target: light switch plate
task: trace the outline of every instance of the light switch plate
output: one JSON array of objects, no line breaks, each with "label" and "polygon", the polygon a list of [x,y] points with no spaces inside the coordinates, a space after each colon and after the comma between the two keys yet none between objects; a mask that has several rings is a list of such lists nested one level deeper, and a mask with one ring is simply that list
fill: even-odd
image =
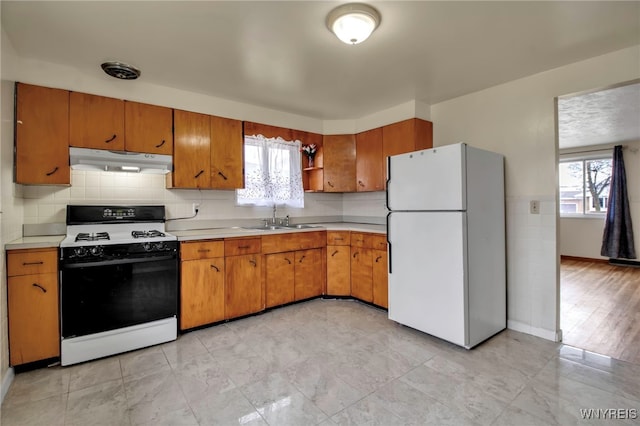
[{"label": "light switch plate", "polygon": [[539,201],[537,200],[531,200],[530,203],[530,214],[539,214],[540,212],[540,208]]}]

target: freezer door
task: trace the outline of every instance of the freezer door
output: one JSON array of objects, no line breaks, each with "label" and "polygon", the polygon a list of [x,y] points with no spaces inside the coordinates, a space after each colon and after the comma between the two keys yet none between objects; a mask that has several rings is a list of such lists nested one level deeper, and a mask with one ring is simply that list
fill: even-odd
[{"label": "freezer door", "polygon": [[465,144],[456,144],[389,157],[387,189],[387,206],[389,210],[414,211],[462,210],[466,210],[465,173]]},{"label": "freezer door", "polygon": [[391,272],[389,276],[389,306],[388,315],[390,319],[461,346],[467,346],[467,311],[466,288],[467,276],[465,256],[466,250],[466,212],[392,212],[389,217],[388,234],[390,252]]}]

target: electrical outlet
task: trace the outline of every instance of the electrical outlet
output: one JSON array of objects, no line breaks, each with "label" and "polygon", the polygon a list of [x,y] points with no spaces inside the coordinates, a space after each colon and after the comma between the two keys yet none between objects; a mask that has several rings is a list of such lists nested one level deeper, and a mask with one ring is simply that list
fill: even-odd
[{"label": "electrical outlet", "polygon": [[192,215],[196,215],[199,209],[200,204],[195,202],[193,203],[192,204]]},{"label": "electrical outlet", "polygon": [[539,214],[540,212],[540,208],[539,201],[537,200],[531,200],[530,203],[530,214]]}]

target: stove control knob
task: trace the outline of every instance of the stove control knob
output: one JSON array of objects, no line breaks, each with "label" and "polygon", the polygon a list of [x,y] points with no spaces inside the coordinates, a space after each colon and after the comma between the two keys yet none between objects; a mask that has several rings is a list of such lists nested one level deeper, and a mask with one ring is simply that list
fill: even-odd
[{"label": "stove control knob", "polygon": [[78,247],[74,249],[74,252],[75,256],[79,257],[83,257],[87,255],[88,253],[87,249],[84,247]]},{"label": "stove control knob", "polygon": [[163,242],[159,242],[155,244],[155,250],[159,251],[166,250],[166,244]]},{"label": "stove control knob", "polygon": [[151,244],[152,243],[146,242],[142,245],[145,251],[151,251],[153,249],[153,245]]},{"label": "stove control knob", "polygon": [[102,246],[93,246],[92,248],[91,246],[90,252],[92,256],[99,256],[103,254],[103,250]]}]

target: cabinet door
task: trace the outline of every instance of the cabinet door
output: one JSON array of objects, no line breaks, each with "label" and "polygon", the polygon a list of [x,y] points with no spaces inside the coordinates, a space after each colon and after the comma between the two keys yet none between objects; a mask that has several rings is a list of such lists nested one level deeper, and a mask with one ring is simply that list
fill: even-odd
[{"label": "cabinet door", "polygon": [[356,162],[355,135],[329,135],[323,137],[324,177],[324,192],[356,192]]},{"label": "cabinet door", "polygon": [[341,246],[327,246],[327,294],[334,296],[347,296],[351,295],[350,256],[350,246],[339,245]]},{"label": "cabinet door", "polygon": [[295,300],[301,300],[321,295],[323,286],[323,279],[324,275],[322,270],[323,266],[322,261],[322,249],[313,249],[309,250],[295,251]]},{"label": "cabinet door", "polygon": [[16,182],[22,184],[70,184],[69,151],[69,92],[65,90],[54,89],[18,83],[16,87],[17,94],[16,101],[16,131],[15,140],[16,170]]},{"label": "cabinet door", "polygon": [[286,252],[284,253],[271,254],[265,256],[266,272],[266,291],[265,298],[266,308],[286,304],[294,301],[295,259],[295,252]]},{"label": "cabinet door", "polygon": [[356,134],[356,169],[357,191],[359,192],[384,190],[386,169],[386,165],[382,153],[382,128],[378,128]]},{"label": "cabinet door", "polygon": [[181,299],[180,328],[183,330],[211,323],[225,319],[224,310],[224,288],[225,266],[224,258],[214,258],[201,260],[185,261],[181,262]]},{"label": "cabinet door", "polygon": [[425,149],[432,148],[433,144],[432,135],[432,122],[414,118],[383,126],[383,159],[389,156]]},{"label": "cabinet door", "polygon": [[372,250],[373,260],[372,268],[373,278],[373,302],[374,304],[384,308],[388,308],[388,269],[387,252],[380,250]]},{"label": "cabinet door", "polygon": [[372,302],[373,296],[372,255],[372,250],[359,247],[351,247],[351,294],[352,296],[367,302]]},{"label": "cabinet door", "polygon": [[168,155],[173,155],[173,110],[170,108],[134,102],[125,101],[125,150],[133,152],[150,153]]},{"label": "cabinet door", "polygon": [[211,187],[215,189],[231,189],[244,188],[244,142],[242,121],[213,116],[211,117]]},{"label": "cabinet door", "polygon": [[178,110],[174,110],[174,117],[175,132],[174,137],[174,160],[173,186],[177,188],[210,188],[210,119],[208,115]]},{"label": "cabinet door", "polygon": [[17,365],[60,356],[60,342],[58,312],[58,290],[57,273],[16,276],[8,278],[8,305],[10,365]]},{"label": "cabinet door", "polygon": [[225,291],[225,315],[227,319],[238,317],[258,312],[264,309],[263,296],[262,292],[263,288],[262,283],[262,255],[254,255],[230,256],[225,258],[226,268]]},{"label": "cabinet door", "polygon": [[70,92],[70,109],[69,122],[70,129],[69,146],[113,150],[124,150],[124,100],[75,92]]}]

